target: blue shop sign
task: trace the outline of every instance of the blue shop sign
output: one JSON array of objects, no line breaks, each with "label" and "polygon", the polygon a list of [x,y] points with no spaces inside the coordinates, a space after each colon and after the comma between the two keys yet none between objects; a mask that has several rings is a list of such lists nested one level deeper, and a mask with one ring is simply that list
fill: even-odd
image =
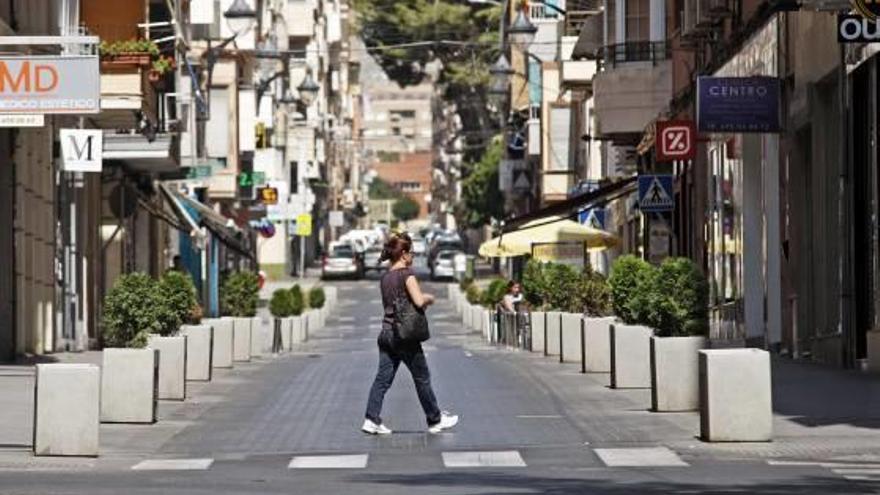
[{"label": "blue shop sign", "polygon": [[722,77],[700,76],[697,82],[697,124],[700,132],[764,133],[772,133],[781,131],[780,118],[780,79],[773,77],[760,76],[746,77]]}]

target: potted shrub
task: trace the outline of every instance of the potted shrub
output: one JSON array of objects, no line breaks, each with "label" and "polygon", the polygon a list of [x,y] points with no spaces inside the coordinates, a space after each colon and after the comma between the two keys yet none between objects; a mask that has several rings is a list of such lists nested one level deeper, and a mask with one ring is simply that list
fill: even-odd
[{"label": "potted shrub", "polygon": [[106,41],[99,43],[99,53],[102,65],[109,68],[131,66],[136,66],[145,67],[150,65],[151,61],[159,56],[159,50],[157,44],[150,40],[140,39],[132,39],[130,40]]},{"label": "potted shrub", "polygon": [[300,286],[296,283],[290,290],[291,315],[289,319],[291,328],[291,347],[294,342],[298,343],[302,343],[308,340],[308,330],[306,322],[307,318],[302,315],[306,309],[305,304],[304,295]]},{"label": "potted shrub", "polygon": [[308,295],[308,301],[310,308],[315,309],[315,324],[314,328],[323,328],[325,322],[326,312],[325,306],[326,298],[323,288],[317,286],[310,289]]},{"label": "potted shrub", "polygon": [[276,289],[272,295],[269,304],[269,308],[270,312],[274,318],[273,333],[273,352],[279,352],[290,347],[291,337],[290,329],[287,318],[292,315],[293,296],[291,291],[287,289]]},{"label": "potted shrub", "polygon": [[141,273],[133,273],[120,276],[105,297],[102,312],[102,334],[105,347],[102,357],[101,398],[101,422],[151,423],[156,421],[156,410],[159,357],[155,350],[145,348],[149,334],[160,330],[162,305],[156,281],[148,275]]},{"label": "potted shrub", "polygon": [[167,73],[171,72],[174,68],[174,59],[170,57],[166,57],[163,55],[159,55],[159,57],[152,61],[151,68],[148,74],[148,80],[154,84],[158,84]]},{"label": "potted shrub", "polygon": [[248,271],[230,273],[223,282],[220,295],[221,309],[224,315],[232,317],[233,321],[234,347],[234,361],[250,361],[253,347],[253,318],[256,314],[256,310],[259,297],[259,278],[256,273]]}]

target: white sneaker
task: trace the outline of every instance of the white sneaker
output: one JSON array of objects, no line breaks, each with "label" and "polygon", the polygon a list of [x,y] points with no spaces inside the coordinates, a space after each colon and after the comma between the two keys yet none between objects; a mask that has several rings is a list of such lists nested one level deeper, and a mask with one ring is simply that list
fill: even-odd
[{"label": "white sneaker", "polygon": [[362,426],[361,430],[365,433],[373,435],[390,435],[393,431],[382,424],[377,424],[367,418]]},{"label": "white sneaker", "polygon": [[428,428],[429,433],[436,434],[440,433],[444,430],[449,429],[453,427],[458,423],[459,419],[459,415],[453,415],[445,411],[441,412],[441,420],[437,423],[433,425]]}]

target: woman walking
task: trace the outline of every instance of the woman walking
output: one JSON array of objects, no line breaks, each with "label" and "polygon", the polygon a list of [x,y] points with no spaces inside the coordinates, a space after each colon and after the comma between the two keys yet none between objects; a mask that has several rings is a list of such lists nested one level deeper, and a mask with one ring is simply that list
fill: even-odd
[{"label": "woman walking", "polygon": [[385,245],[379,262],[390,259],[391,265],[380,281],[380,285],[384,314],[381,332],[377,340],[379,349],[379,364],[378,371],[370,391],[362,432],[370,434],[388,435],[393,432],[383,424],[380,416],[384,397],[391,385],[401,361],[409,368],[414,381],[419,400],[426,416],[429,433],[439,433],[456,425],[459,417],[440,410],[430,383],[430,375],[426,359],[420,342],[403,340],[399,336],[395,322],[395,301],[401,298],[409,298],[413,305],[423,310],[434,302],[434,296],[422,292],[415,276],[410,268],[413,262],[412,241],[406,233],[389,238]]}]

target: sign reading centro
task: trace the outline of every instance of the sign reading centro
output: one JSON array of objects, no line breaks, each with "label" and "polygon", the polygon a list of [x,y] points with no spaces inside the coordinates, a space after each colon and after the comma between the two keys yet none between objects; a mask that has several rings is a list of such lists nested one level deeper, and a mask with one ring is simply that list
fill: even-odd
[{"label": "sign reading centro", "polygon": [[1,56],[0,61],[0,114],[83,114],[100,112],[100,78],[99,61],[97,56]]}]

